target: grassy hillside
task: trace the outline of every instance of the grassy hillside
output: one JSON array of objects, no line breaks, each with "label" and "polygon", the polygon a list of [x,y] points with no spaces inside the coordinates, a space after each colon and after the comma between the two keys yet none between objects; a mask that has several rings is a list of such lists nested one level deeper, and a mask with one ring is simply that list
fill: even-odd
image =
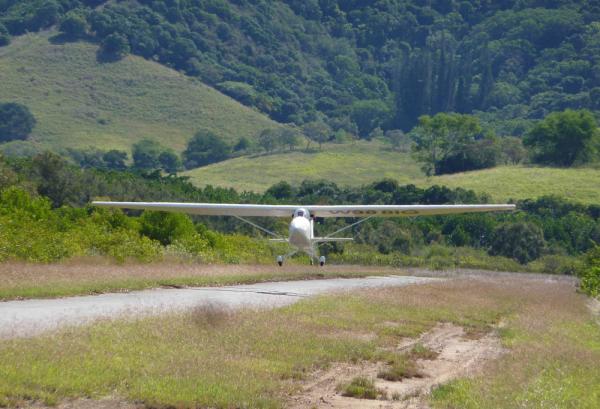
[{"label": "grassy hillside", "polygon": [[418,185],[425,185],[438,184],[450,187],[461,187],[490,194],[493,199],[498,200],[534,198],[546,195],[556,195],[590,204],[600,204],[600,170],[587,168],[556,168],[510,166],[435,177],[419,181]]},{"label": "grassy hillside", "polygon": [[99,63],[96,57],[97,46],[86,42],[55,44],[50,41],[54,33],[47,33],[22,36],[14,39],[11,45],[0,49],[0,101],[11,101],[26,104],[38,120],[30,142],[37,147],[59,150],[67,147],[82,148],[93,147],[129,150],[131,144],[144,137],[151,138],[180,151],[196,130],[202,127],[208,128],[232,142],[242,136],[252,137],[261,130],[274,124],[271,120],[198,81],[156,63],[132,55],[116,63]]},{"label": "grassy hillside", "polygon": [[427,178],[423,175],[418,164],[408,154],[392,152],[383,145],[378,143],[358,142],[353,145],[327,145],[322,152],[310,153],[298,152],[277,154],[268,156],[242,157],[186,172],[193,182],[200,186],[209,184],[245,190],[263,191],[276,182],[284,180],[294,183],[298,183],[306,179],[327,179],[342,185],[357,186],[387,177],[395,179],[402,184],[412,183],[422,187],[436,184],[451,187],[461,187],[490,194],[493,199],[499,201],[514,199],[533,198],[551,194],[573,199],[585,203],[600,203],[600,170],[587,168],[569,169],[511,166]]},{"label": "grassy hillside", "polygon": [[323,151],[306,153],[302,151],[282,153],[271,155],[235,158],[227,161],[196,169],[185,173],[198,186],[209,184],[235,188],[239,190],[263,191],[274,183],[284,180],[294,183],[299,183],[306,179],[327,179],[342,185],[361,185],[377,179],[388,177],[396,179],[401,183],[410,183],[423,176],[419,166],[408,154],[393,152],[385,145],[375,142],[371,143],[361,141],[353,144],[339,145],[324,145]]}]

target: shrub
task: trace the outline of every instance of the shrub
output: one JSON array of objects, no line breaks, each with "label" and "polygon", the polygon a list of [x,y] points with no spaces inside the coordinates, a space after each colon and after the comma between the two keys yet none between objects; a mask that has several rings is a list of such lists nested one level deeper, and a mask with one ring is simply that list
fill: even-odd
[{"label": "shrub", "polygon": [[65,15],[60,24],[60,31],[64,33],[67,36],[72,39],[76,39],[84,37],[86,34],[88,29],[88,25],[85,16],[79,12],[75,11],[71,11]]},{"label": "shrub", "polygon": [[600,296],[600,246],[596,246],[586,254],[585,261],[585,265],[581,269],[579,274],[580,278],[580,286],[581,290],[592,297],[596,297]]},{"label": "shrub", "polygon": [[118,33],[114,33],[109,35],[102,41],[100,50],[104,56],[116,59],[120,59],[127,55],[130,51],[130,47],[128,39],[123,35]]},{"label": "shrub", "polygon": [[187,215],[179,213],[173,213],[145,211],[140,218],[140,233],[149,238],[157,241],[164,245],[168,245],[179,239],[182,239],[196,234],[194,226],[191,220]]},{"label": "shrub", "polygon": [[5,103],[0,105],[0,143],[16,140],[23,140],[27,138],[32,131],[36,123],[35,118],[26,106],[15,103]]},{"label": "shrub", "polygon": [[521,263],[525,264],[540,257],[545,245],[543,234],[541,229],[532,223],[524,222],[515,222],[513,223],[506,223],[496,228],[494,232],[490,250],[490,254],[495,256],[499,255],[516,259]]},{"label": "shrub", "polygon": [[193,138],[189,141],[186,149],[183,153],[183,156],[186,168],[191,169],[226,159],[230,153],[230,148],[219,136],[208,130],[201,130],[195,134]]},{"label": "shrub", "polygon": [[381,393],[375,386],[373,381],[364,377],[356,377],[347,385],[343,389],[342,395],[345,396],[352,397],[360,399],[376,399]]}]

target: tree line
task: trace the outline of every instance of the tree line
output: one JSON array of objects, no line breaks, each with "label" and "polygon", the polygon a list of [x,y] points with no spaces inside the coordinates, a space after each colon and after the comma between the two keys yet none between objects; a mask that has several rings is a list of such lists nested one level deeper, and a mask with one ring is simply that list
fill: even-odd
[{"label": "tree line", "polygon": [[[164,176],[159,172],[141,172],[92,169],[82,169],[49,152],[30,159],[0,159],[0,191],[13,187],[21,187],[44,197],[53,208],[87,206],[92,199],[102,197],[127,201],[184,201],[193,202],[289,204],[293,203],[348,204],[427,204],[482,203],[489,202],[489,198],[461,188],[454,189],[438,186],[423,189],[410,185],[400,185],[392,180],[383,180],[360,187],[340,187],[329,181],[305,181],[296,187],[282,181],[261,194],[207,186],[203,188],[194,187],[185,177]],[[470,247],[526,263],[541,259],[554,264],[557,271],[573,272],[574,265],[567,256],[579,256],[600,244],[600,207],[596,205],[584,205],[553,197],[518,201],[518,212],[502,214],[485,214],[372,220],[356,231],[358,242],[373,245],[381,253],[399,252],[411,255],[427,245],[437,244],[454,247]],[[251,228],[224,217],[211,218],[200,217],[195,220],[210,229],[216,229],[224,233],[256,234]],[[351,219],[324,219],[317,222],[317,233],[331,231],[351,223]],[[272,230],[285,229],[285,222],[267,218],[259,222]],[[342,245],[325,246],[325,252],[344,252]]]}]

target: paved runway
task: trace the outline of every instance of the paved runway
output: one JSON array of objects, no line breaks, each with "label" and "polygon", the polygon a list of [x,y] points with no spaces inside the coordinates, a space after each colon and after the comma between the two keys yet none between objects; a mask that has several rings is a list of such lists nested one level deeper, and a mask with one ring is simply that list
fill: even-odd
[{"label": "paved runway", "polygon": [[422,277],[400,276],[386,276],[351,279],[334,279],[274,282],[246,285],[219,287],[203,287],[183,289],[156,289],[123,293],[118,293],[45,300],[31,300],[0,302],[0,338],[11,338],[35,335],[67,325],[78,325],[88,323],[94,320],[146,314],[154,314],[162,312],[180,310],[204,304],[218,304],[229,308],[254,307],[275,307],[287,305],[309,296],[321,293],[335,291],[345,291],[363,288],[401,286],[428,282],[437,279]]}]

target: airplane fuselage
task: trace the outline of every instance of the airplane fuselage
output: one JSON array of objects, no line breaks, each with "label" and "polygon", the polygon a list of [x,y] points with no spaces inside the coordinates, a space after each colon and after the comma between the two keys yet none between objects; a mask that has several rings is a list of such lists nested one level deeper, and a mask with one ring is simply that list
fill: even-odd
[{"label": "airplane fuselage", "polygon": [[302,216],[297,216],[292,219],[289,228],[289,244],[299,250],[310,254],[313,253],[313,220]]}]

